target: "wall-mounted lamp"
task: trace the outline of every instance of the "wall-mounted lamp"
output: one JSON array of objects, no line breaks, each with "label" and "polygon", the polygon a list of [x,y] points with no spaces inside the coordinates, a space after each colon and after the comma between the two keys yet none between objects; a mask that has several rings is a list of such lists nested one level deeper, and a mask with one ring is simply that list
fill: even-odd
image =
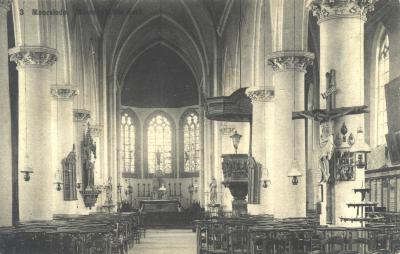
[{"label": "wall-mounted lamp", "polygon": [[79,182],[76,183],[76,188],[79,189],[81,188],[81,183]]},{"label": "wall-mounted lamp", "polygon": [[194,188],[193,184],[190,184],[188,187],[188,189],[189,193],[193,194],[194,190]]},{"label": "wall-mounted lamp", "polygon": [[24,170],[23,170],[19,172],[24,173],[24,179],[25,181],[29,181],[31,177],[30,174],[33,174],[33,169],[30,167],[26,166]]},{"label": "wall-mounted lamp", "polygon": [[127,188],[127,190],[125,190],[125,194],[128,195],[132,194],[133,192],[133,187],[129,184]]},{"label": "wall-mounted lamp", "polygon": [[268,188],[271,184],[271,180],[267,179],[263,179],[261,180],[262,184],[263,189],[264,188]]},{"label": "wall-mounted lamp", "polygon": [[197,179],[195,179],[193,185],[195,194],[196,193],[198,192],[198,186]]},{"label": "wall-mounted lamp", "polygon": [[299,165],[296,159],[295,158],[292,162],[290,172],[289,170],[288,177],[291,178],[292,185],[297,185],[299,183],[299,179],[302,175],[300,171],[299,170]]},{"label": "wall-mounted lamp", "polygon": [[[57,191],[61,191],[62,189],[63,179],[62,174],[62,170],[60,170],[59,167],[56,171],[55,176],[56,182],[53,183],[57,185],[56,189]],[[67,168],[66,170],[69,172],[70,172]]]},{"label": "wall-mounted lamp", "polygon": [[362,128],[363,127],[359,127],[357,131],[357,134],[355,142],[351,147],[350,149],[350,153],[352,153],[354,157],[354,162],[356,167],[358,168],[362,168],[366,167],[367,163],[367,154],[371,152],[371,150],[369,146],[364,140],[364,134]]},{"label": "wall-mounted lamp", "polygon": [[233,145],[235,150],[235,154],[237,154],[238,145],[239,145],[241,137],[243,136],[239,134],[238,134],[236,130],[235,130],[234,134],[229,137],[232,139],[232,143]]},{"label": "wall-mounted lamp", "polygon": [[63,190],[62,189],[62,187],[61,187],[63,183],[59,182],[55,182],[54,184],[57,184],[56,190],[59,191]]}]

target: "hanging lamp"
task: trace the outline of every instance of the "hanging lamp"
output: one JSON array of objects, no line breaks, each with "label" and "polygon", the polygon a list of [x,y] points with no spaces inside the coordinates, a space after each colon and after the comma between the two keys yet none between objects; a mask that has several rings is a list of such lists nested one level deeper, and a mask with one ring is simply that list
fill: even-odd
[{"label": "hanging lamp", "polygon": [[[291,179],[292,186],[293,185],[298,185],[299,181],[299,179],[302,175],[299,164],[296,158],[296,140],[295,129],[295,125],[293,122],[293,159],[291,163],[289,171],[287,176]],[[296,95],[295,91],[296,83],[296,70],[297,69],[293,68],[293,111],[296,111]],[[296,28],[295,7],[296,7],[295,0],[293,0],[293,5],[294,3],[293,10],[293,17],[294,21],[293,26],[294,24],[294,29],[293,36],[294,34],[293,43],[294,43],[293,47],[295,50],[295,46],[296,40],[295,42]]]}]

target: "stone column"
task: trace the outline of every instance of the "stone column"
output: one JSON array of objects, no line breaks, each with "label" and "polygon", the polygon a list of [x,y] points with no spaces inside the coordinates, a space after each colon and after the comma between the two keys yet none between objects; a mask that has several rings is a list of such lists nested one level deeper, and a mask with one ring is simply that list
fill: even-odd
[{"label": "stone column", "polygon": [[[328,2],[321,0],[313,0],[309,6],[315,16],[317,17],[320,28],[320,83],[322,92],[326,90],[326,78],[325,74],[332,69],[336,70],[336,108],[352,106],[359,106],[364,104],[364,24],[366,20],[366,14],[373,10],[376,0],[363,1],[343,0],[332,0]],[[346,181],[336,182],[333,195],[334,204],[333,211],[333,223],[337,225],[358,226],[357,223],[342,223],[339,218],[342,217],[356,217],[356,209],[346,207],[348,203],[353,202],[360,196],[355,194],[352,189],[357,187],[360,188],[364,181],[364,169],[356,169],[355,181]],[[364,127],[364,115],[353,115],[337,119],[334,123],[334,135],[339,135],[342,124],[345,123],[349,134],[352,133],[355,138],[358,126]]]},{"label": "stone column", "polygon": [[2,205],[0,217],[0,226],[8,226],[12,225],[12,157],[11,125],[10,91],[9,93],[8,63],[8,48],[7,25],[7,13],[9,9],[9,0],[0,0],[0,34],[2,35],[0,39],[0,118],[2,122],[0,126],[0,165],[2,165],[2,169],[0,171],[0,187],[0,198]]},{"label": "stone column", "polygon": [[[274,216],[278,218],[295,217],[306,217],[306,182],[304,178],[306,174],[305,163],[305,125],[304,120],[292,121],[292,112],[304,110],[304,75],[306,71],[306,67],[311,64],[314,57],[312,53],[300,51],[282,51],[280,52],[275,52],[269,56],[268,62],[272,67],[274,71],[273,76],[273,82],[275,89],[275,96],[273,137],[273,153],[271,173],[271,187],[274,198]],[[292,185],[291,181],[288,175],[292,162],[295,158],[298,162],[299,170],[302,175],[297,185]]]},{"label": "stone column", "polygon": [[[254,213],[259,214],[273,214],[273,208],[272,204],[274,203],[271,188],[270,173],[272,166],[272,151],[273,153],[272,144],[273,138],[272,133],[274,121],[273,118],[273,108],[274,88],[272,87],[262,86],[264,87],[256,87],[248,88],[246,91],[247,96],[251,99],[253,106],[252,141],[252,148],[253,156],[258,163],[261,163],[262,167],[261,187],[260,196],[260,205],[255,209],[249,204],[249,211],[253,214],[252,208],[254,209]],[[263,180],[265,180],[268,186],[264,189],[263,185]]]},{"label": "stone column", "polygon": [[[54,113],[52,114],[55,118],[53,122],[53,129],[54,141],[54,146],[57,152],[54,157],[55,159],[53,172],[57,175],[54,181],[63,183],[63,167],[62,162],[73,149],[75,145],[73,137],[73,97],[78,94],[78,90],[70,85],[55,85],[51,87],[51,94],[54,98],[52,109]],[[76,206],[76,201],[64,201],[63,185],[61,185],[62,189],[63,190],[57,191],[57,184],[53,188],[53,192],[55,195],[53,201],[53,207],[54,213],[74,213]]]},{"label": "stone column", "polygon": [[82,171],[81,150],[81,143],[87,129],[87,124],[90,117],[90,111],[83,109],[73,109],[74,129],[74,135],[73,139],[75,143],[76,147],[77,159],[77,180],[78,186],[80,183],[80,187],[78,190],[78,201],[76,213],[83,214],[88,213],[88,209],[85,207],[82,196],[79,192],[83,189]]},{"label": "stone column", "polygon": [[41,46],[24,46],[14,48],[10,50],[11,60],[17,62],[19,77],[19,171],[32,170],[30,181],[24,181],[24,173],[19,172],[19,199],[20,221],[43,220],[48,220],[52,219],[52,208],[54,183],[53,176],[53,165],[52,160],[53,150],[51,136],[51,106],[50,85],[55,79],[55,72],[51,66],[57,61],[57,50]]}]

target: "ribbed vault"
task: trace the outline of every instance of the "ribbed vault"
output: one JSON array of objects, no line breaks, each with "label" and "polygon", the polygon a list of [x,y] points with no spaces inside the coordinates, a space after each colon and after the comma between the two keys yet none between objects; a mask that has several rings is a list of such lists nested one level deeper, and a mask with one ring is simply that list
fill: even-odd
[{"label": "ribbed vault", "polygon": [[125,77],[138,57],[156,44],[162,44],[174,52],[186,63],[193,74],[198,86],[204,87],[208,87],[211,81],[210,77],[214,70],[213,62],[216,54],[216,34],[213,21],[208,11],[200,1],[168,0],[120,0],[115,3],[105,24],[103,50],[106,61],[106,74],[110,78],[109,82],[116,81],[119,85],[123,85]]}]

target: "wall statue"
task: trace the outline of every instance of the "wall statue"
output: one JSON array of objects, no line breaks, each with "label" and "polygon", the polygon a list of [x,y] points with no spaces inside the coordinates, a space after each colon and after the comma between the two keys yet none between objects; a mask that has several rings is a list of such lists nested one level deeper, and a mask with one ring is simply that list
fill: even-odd
[{"label": "wall statue", "polygon": [[321,182],[326,182],[328,181],[330,176],[329,169],[329,161],[332,157],[334,150],[334,146],[332,130],[332,123],[330,122],[323,122],[325,123],[321,123],[320,135],[319,154],[319,167],[321,171],[322,176],[321,178]]},{"label": "wall statue", "polygon": [[92,190],[94,186],[94,168],[96,156],[96,144],[93,140],[92,136],[91,135],[90,126],[88,123],[88,128],[86,133],[82,142],[82,168],[83,186],[84,190]]},{"label": "wall statue", "polygon": [[106,204],[111,204],[113,203],[112,198],[112,177],[108,177],[108,181],[106,187],[105,185],[106,195]]},{"label": "wall statue", "polygon": [[213,177],[210,184],[209,183],[210,191],[210,203],[212,204],[216,204],[217,202],[217,183],[215,178]]}]

